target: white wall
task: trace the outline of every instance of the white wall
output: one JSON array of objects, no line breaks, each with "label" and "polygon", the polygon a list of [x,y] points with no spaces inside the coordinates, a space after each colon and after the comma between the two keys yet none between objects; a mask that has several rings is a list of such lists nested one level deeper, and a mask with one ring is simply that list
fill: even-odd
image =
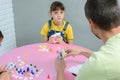
[{"label": "white wall", "polygon": [[[39,32],[44,24],[44,23],[50,19],[49,12],[49,8],[52,2],[56,0],[13,0],[13,7],[15,18],[15,25],[16,33],[17,45],[18,47],[21,46],[34,43],[38,43],[41,42],[41,34],[40,36]],[[84,14],[84,5],[86,0],[58,0],[60,1],[64,4],[66,8],[65,15],[65,19],[70,22],[73,27],[73,29],[75,37],[74,43],[81,46],[86,47],[93,50],[98,50],[101,45],[102,45],[101,41],[94,36],[91,32],[88,22]]]},{"label": "white wall", "polygon": [[2,32],[4,36],[3,43],[2,41],[2,46],[0,46],[0,55],[4,54],[4,53],[13,49],[16,47],[16,43],[15,32],[14,26],[13,11],[12,4],[12,0],[0,0],[0,29]]}]

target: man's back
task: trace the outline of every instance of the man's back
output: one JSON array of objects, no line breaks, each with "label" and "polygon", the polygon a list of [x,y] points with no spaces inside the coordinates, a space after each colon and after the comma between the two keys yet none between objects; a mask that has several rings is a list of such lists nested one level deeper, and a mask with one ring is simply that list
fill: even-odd
[{"label": "man's back", "polygon": [[119,34],[117,35],[116,35],[109,39],[101,48],[98,52],[94,52],[94,54],[89,58],[88,62],[86,62],[85,66],[84,64],[78,75],[76,79],[77,80],[120,80],[120,68],[119,70],[120,64],[120,34]]}]

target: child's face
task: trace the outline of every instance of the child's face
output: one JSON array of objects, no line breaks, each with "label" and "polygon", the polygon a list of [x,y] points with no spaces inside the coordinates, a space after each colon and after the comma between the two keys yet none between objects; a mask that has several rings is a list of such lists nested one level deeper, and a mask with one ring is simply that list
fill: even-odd
[{"label": "child's face", "polygon": [[60,10],[52,11],[51,13],[51,17],[52,17],[54,21],[59,22],[61,22],[64,18],[64,11],[59,9]]}]

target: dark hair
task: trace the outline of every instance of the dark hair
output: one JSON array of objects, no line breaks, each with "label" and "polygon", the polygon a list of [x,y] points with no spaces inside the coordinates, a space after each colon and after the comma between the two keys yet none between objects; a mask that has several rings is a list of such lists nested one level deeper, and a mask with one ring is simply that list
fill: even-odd
[{"label": "dark hair", "polygon": [[58,1],[56,1],[52,3],[50,7],[50,12],[57,10],[59,10],[59,9],[64,11],[65,9],[64,5],[60,2]]},{"label": "dark hair", "polygon": [[4,37],[1,31],[0,32],[0,38],[4,38]]},{"label": "dark hair", "polygon": [[88,19],[90,19],[96,23],[100,28],[100,29],[108,31],[109,30],[112,28],[116,27],[120,25],[120,9],[118,3],[118,1],[116,0],[87,0],[86,4],[85,5],[85,14]]}]

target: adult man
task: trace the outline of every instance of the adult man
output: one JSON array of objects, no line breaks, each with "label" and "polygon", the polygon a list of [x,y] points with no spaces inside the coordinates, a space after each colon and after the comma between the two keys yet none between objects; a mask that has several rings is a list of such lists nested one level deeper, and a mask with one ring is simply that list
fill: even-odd
[{"label": "adult man", "polygon": [[[66,51],[68,54],[69,55],[83,55],[89,58],[88,60],[83,66],[77,75],[76,80],[120,80],[120,69],[117,67],[120,67],[120,8],[117,0],[87,0],[86,4],[85,5],[85,14],[90,24],[92,32],[100,39],[102,40],[104,44],[100,49],[100,50],[96,52],[88,51],[81,49],[83,50],[76,50],[72,48],[66,49]],[[56,65],[57,76],[57,80],[65,80],[64,78],[64,74],[65,64],[64,59],[61,60],[57,58],[56,61],[55,65]]]}]

